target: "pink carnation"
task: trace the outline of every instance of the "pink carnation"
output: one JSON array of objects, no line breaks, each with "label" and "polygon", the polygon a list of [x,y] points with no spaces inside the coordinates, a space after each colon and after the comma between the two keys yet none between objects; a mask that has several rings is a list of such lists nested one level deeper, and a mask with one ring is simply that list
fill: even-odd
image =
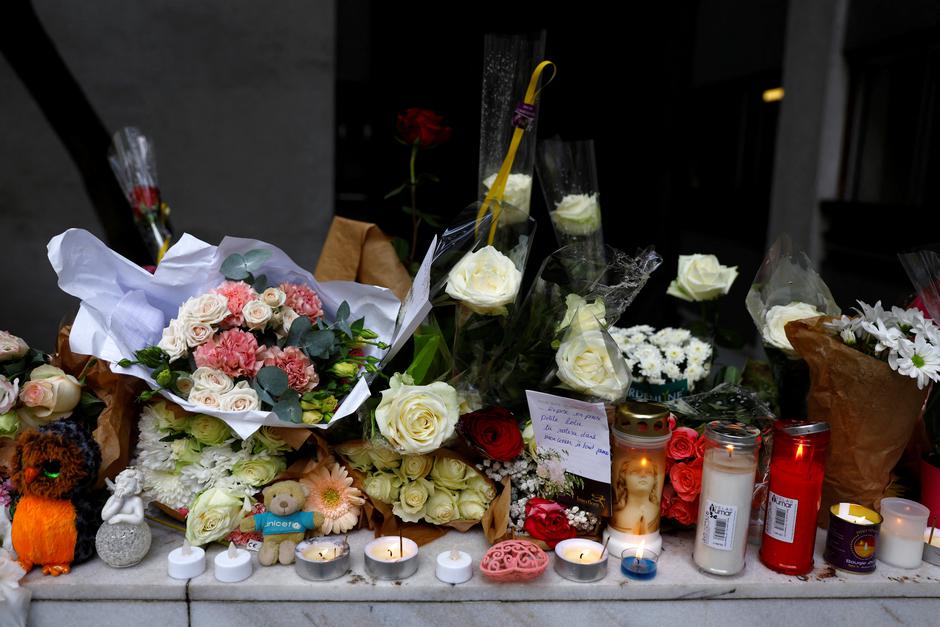
[{"label": "pink carnation", "polygon": [[285,305],[291,308],[299,315],[307,316],[312,322],[316,322],[323,315],[321,301],[315,291],[306,285],[298,284],[282,283],[279,288],[286,294],[286,300]]},{"label": "pink carnation", "polygon": [[274,366],[279,368],[287,374],[289,387],[300,393],[310,391],[320,382],[314,366],[306,355],[298,347],[288,346],[283,349],[273,346],[264,350],[261,355],[265,366]]},{"label": "pink carnation", "polygon": [[262,362],[258,359],[259,348],[256,338],[251,333],[237,329],[230,329],[219,334],[196,349],[194,355],[195,362],[198,367],[207,367],[219,370],[232,377],[254,377]]},{"label": "pink carnation", "polygon": [[228,328],[237,327],[242,325],[244,321],[242,311],[245,305],[250,301],[258,298],[257,294],[247,283],[240,281],[225,281],[213,291],[215,293],[226,297],[230,315],[221,322],[221,326]]}]

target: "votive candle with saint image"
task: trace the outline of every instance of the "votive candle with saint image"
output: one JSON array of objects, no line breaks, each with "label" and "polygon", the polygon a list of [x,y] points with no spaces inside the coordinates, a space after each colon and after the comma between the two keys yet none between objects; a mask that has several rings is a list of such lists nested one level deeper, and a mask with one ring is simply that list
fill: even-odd
[{"label": "votive candle with saint image", "polygon": [[701,570],[713,574],[727,576],[734,575],[744,570],[749,521],[755,481],[760,432],[756,427],[733,421],[712,421],[707,424],[704,431],[705,443],[701,494],[693,555],[693,560]]}]

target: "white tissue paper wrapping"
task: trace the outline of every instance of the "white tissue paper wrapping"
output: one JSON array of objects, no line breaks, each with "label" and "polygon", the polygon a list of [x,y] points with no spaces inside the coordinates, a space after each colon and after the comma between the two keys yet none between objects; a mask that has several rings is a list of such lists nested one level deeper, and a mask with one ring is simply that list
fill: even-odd
[{"label": "white tissue paper wrapping", "polygon": [[[143,379],[153,390],[158,387],[147,368],[137,365],[127,368],[116,365],[121,359],[133,357],[135,351],[158,343],[164,329],[186,299],[210,291],[226,280],[218,268],[229,255],[259,249],[270,251],[271,256],[259,272],[266,275],[271,286],[284,282],[301,282],[312,286],[319,295],[327,320],[333,319],[340,304],[345,300],[351,308],[351,320],[365,317],[366,327],[376,332],[381,340],[390,345],[396,343],[396,321],[401,303],[389,289],[345,281],[317,282],[311,274],[297,265],[281,250],[265,242],[226,236],[218,246],[212,246],[186,233],[170,248],[153,274],[111,250],[91,233],[81,229],[70,229],[51,240],[48,245],[48,257],[59,278],[58,285],[64,291],[80,299],[81,307],[71,329],[70,346],[74,352],[91,355],[110,362],[112,371]],[[161,394],[187,411],[212,415],[224,420],[241,438],[247,438],[263,425],[302,428],[310,426],[282,421],[270,411],[224,412],[192,404],[164,389]],[[361,378],[338,407],[330,424],[313,425],[323,429],[343,417],[354,413],[371,394],[365,378]],[[370,346],[369,354],[382,357],[382,351]]]},{"label": "white tissue paper wrapping", "polygon": [[0,627],[25,627],[27,619],[31,594],[30,590],[20,585],[20,580],[25,576],[25,572],[16,561],[16,556],[5,549],[0,549]]}]

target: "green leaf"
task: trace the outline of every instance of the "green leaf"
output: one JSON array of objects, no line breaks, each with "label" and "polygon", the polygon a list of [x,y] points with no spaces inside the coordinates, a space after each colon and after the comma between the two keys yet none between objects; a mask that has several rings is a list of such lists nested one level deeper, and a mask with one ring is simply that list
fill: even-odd
[{"label": "green leaf", "polygon": [[403,192],[409,183],[406,182],[400,186],[389,192],[382,198],[387,200]]},{"label": "green leaf", "polygon": [[272,396],[263,388],[261,386],[256,379],[252,383],[252,388],[256,391],[258,395],[260,400],[270,406],[273,406],[276,402]]},{"label": "green leaf", "polygon": [[400,261],[404,262],[408,260],[410,247],[409,243],[402,238],[398,237],[392,237],[391,243]]},{"label": "green leaf", "polygon": [[308,332],[312,330],[312,324],[307,316],[300,316],[292,322],[286,341],[286,345],[291,346],[299,346],[304,335]]},{"label": "green leaf", "polygon": [[336,317],[337,321],[342,320],[347,320],[350,314],[350,307],[347,301],[343,301],[340,305],[337,310]]},{"label": "green leaf", "polygon": [[433,214],[428,213],[424,213],[420,216],[426,223],[435,228],[441,228],[442,224],[439,217]]},{"label": "green leaf", "polygon": [[167,435],[158,441],[165,442],[170,442],[187,437],[187,434],[184,432],[178,432]]},{"label": "green leaf", "polygon": [[274,397],[279,397],[287,391],[288,387],[288,375],[282,370],[274,366],[264,366],[257,372],[256,381]]},{"label": "green leaf", "polygon": [[252,273],[257,272],[270,257],[272,253],[267,250],[255,249],[247,252],[244,256],[245,267],[248,273]]},{"label": "green leaf", "polygon": [[406,214],[407,215],[415,215],[415,209],[412,208],[407,206],[402,206],[401,208],[402,212]]},{"label": "green leaf", "polygon": [[419,342],[419,338],[415,337],[415,345],[416,353],[413,360],[406,373],[414,379],[415,385],[424,385],[427,376],[429,371],[433,365],[440,345],[440,336],[423,337],[423,341]]},{"label": "green leaf", "polygon": [[151,368],[157,368],[169,362],[169,355],[157,346],[150,346],[135,352],[135,358],[138,363]]},{"label": "green leaf", "polygon": [[250,276],[250,270],[248,269],[245,257],[238,253],[233,253],[224,260],[220,268],[221,273],[229,280],[244,280]]},{"label": "green leaf", "polygon": [[326,330],[310,331],[304,334],[303,338],[300,345],[309,358],[314,359],[328,359],[332,351],[335,339],[335,335],[332,331]]},{"label": "green leaf", "polygon": [[88,408],[93,407],[99,405],[104,405],[104,401],[103,401],[93,394],[87,391],[83,391],[80,399],[79,403],[82,408]]},{"label": "green leaf", "polygon": [[295,392],[279,401],[273,406],[273,411],[281,420],[297,424],[302,423],[302,409],[299,401],[299,397]]},{"label": "green leaf", "polygon": [[267,289],[268,285],[268,280],[265,274],[261,274],[254,277],[252,284],[254,290],[259,293],[263,292]]}]

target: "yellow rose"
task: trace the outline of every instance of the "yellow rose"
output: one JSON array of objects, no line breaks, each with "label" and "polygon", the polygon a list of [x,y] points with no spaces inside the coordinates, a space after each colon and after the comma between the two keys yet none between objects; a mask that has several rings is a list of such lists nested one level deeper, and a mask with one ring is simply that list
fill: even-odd
[{"label": "yellow rose", "polygon": [[400,472],[405,479],[412,480],[425,477],[430,473],[434,463],[434,458],[429,455],[406,455],[402,457]]},{"label": "yellow rose", "polygon": [[481,520],[488,506],[489,501],[483,493],[470,489],[460,492],[458,499],[459,517],[466,520]]},{"label": "yellow rose", "polygon": [[186,519],[186,539],[194,546],[200,546],[223,538],[237,528],[244,514],[250,510],[250,502],[246,499],[238,498],[218,488],[211,488],[198,495],[194,501]]},{"label": "yellow rose", "polygon": [[428,500],[435,490],[434,484],[425,479],[419,479],[402,485],[399,494],[399,500],[393,504],[393,513],[402,520],[406,522],[418,522],[424,517]]},{"label": "yellow rose", "polygon": [[433,495],[429,497],[425,509],[425,520],[430,523],[439,525],[446,524],[460,517],[460,512],[456,495],[449,490],[443,488],[437,487]]},{"label": "yellow rose", "polygon": [[196,440],[205,445],[210,446],[216,446],[221,444],[233,437],[231,430],[225,422],[214,417],[206,415],[198,415],[191,418],[190,429],[190,433]]},{"label": "yellow rose", "polygon": [[461,490],[467,487],[468,471],[469,467],[462,461],[454,458],[444,457],[438,457],[434,462],[430,475],[436,485],[452,490]]},{"label": "yellow rose", "polygon": [[398,499],[402,481],[400,477],[393,473],[387,472],[379,472],[370,474],[364,479],[363,484],[364,491],[372,498],[381,502],[390,504]]}]

